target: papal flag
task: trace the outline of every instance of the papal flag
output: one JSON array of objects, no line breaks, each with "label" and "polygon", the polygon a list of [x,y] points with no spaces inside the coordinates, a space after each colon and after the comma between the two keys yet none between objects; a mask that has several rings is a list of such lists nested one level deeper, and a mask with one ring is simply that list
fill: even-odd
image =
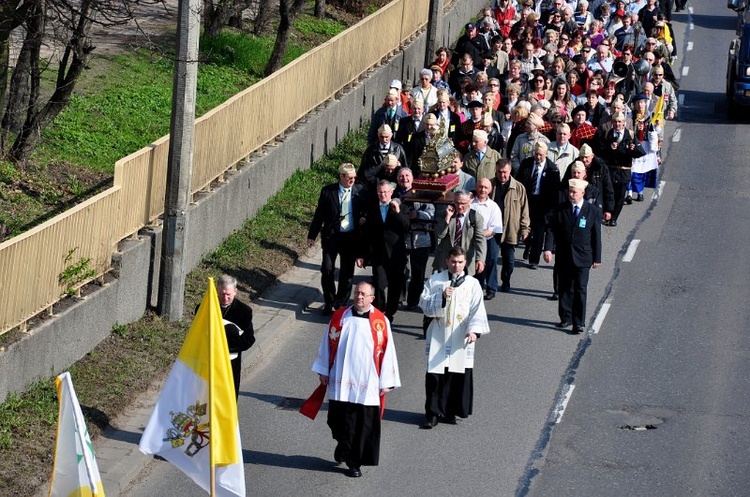
[{"label": "papal flag", "polygon": [[104,497],[104,492],[93,448],[69,372],[64,372],[56,378],[56,384],[59,408],[57,440],[52,478],[49,495],[53,497],[59,496],[70,497]]},{"label": "papal flag", "polygon": [[227,343],[217,293],[213,279],[209,279],[208,287],[185,340],[140,441],[139,448],[144,454],[156,454],[169,461],[213,496],[245,496],[245,480],[234,386]]}]

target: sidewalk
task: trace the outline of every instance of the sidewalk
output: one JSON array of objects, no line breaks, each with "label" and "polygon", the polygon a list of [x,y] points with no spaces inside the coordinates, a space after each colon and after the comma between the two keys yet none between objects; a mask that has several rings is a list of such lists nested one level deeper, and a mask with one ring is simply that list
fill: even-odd
[{"label": "sidewalk", "polygon": [[[261,298],[251,303],[256,342],[243,356],[243,377],[262,360],[265,356],[291,328],[290,324],[303,309],[319,298],[319,268],[322,256],[320,245],[316,244],[308,253],[299,259],[291,269],[280,277],[278,282]],[[166,376],[154,383],[111,423],[109,428],[94,442],[97,460],[105,492],[112,496],[121,494],[138,475],[154,459],[138,451],[138,445],[142,433],[148,421],[165,380]],[[47,495],[49,489],[45,486],[36,495],[40,497]]]}]

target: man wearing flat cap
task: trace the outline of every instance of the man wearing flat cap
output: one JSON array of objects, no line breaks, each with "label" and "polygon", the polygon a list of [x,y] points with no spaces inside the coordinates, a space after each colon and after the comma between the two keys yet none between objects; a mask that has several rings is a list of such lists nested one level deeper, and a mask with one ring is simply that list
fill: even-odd
[{"label": "man wearing flat cap", "polygon": [[562,328],[572,327],[572,334],[584,333],[586,326],[586,311],[587,289],[590,268],[598,268],[601,264],[602,247],[601,242],[601,228],[602,216],[601,211],[595,203],[584,202],[584,193],[588,183],[579,179],[569,179],[568,200],[564,201],[548,215],[544,251],[544,260],[551,263],[555,250],[555,269],[558,275],[558,291],[559,295],[558,310],[560,321],[556,326]]},{"label": "man wearing flat cap", "polygon": [[464,170],[469,174],[475,177],[477,181],[483,178],[493,178],[496,164],[501,157],[500,153],[488,147],[488,133],[481,128],[480,130],[474,130],[472,136],[472,143],[470,152],[464,156]]}]

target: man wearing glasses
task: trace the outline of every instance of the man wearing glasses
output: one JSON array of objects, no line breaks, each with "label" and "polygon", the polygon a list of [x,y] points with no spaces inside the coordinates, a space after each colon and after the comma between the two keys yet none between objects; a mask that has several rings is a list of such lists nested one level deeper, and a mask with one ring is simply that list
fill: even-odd
[{"label": "man wearing glasses", "polygon": [[661,66],[655,66],[652,70],[652,82],[654,86],[654,95],[660,97],[664,96],[664,117],[668,120],[673,120],[677,111],[677,98],[673,87],[669,82],[664,79],[664,68]]}]

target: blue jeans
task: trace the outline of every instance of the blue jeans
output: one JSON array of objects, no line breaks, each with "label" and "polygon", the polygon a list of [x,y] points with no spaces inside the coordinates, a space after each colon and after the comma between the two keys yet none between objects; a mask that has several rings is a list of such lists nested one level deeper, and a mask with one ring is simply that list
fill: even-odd
[{"label": "blue jeans", "polygon": [[484,271],[478,275],[483,289],[488,293],[496,293],[498,290],[498,279],[497,260],[499,253],[499,246],[494,236],[486,239],[486,243],[487,251]]}]

